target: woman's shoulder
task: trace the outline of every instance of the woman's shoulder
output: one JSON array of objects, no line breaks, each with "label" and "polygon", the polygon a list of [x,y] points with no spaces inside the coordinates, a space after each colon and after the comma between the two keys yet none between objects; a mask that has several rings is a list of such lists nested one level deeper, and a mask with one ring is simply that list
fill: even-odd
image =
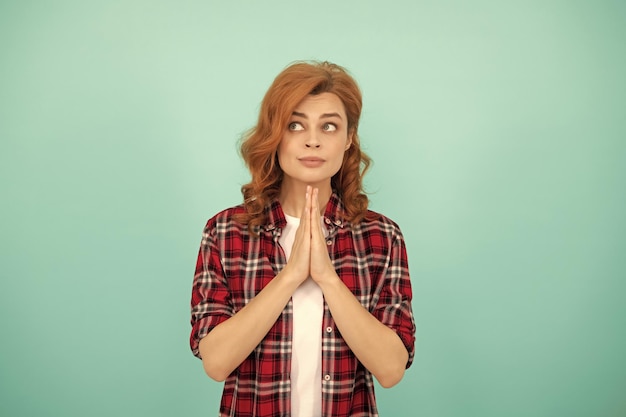
[{"label": "woman's shoulder", "polygon": [[207,220],[205,229],[206,231],[214,229],[220,229],[222,230],[239,228],[244,229],[248,227],[238,219],[246,213],[244,206],[241,204],[224,209],[220,211]]},{"label": "woman's shoulder", "polygon": [[222,220],[228,220],[232,218],[237,215],[244,214],[245,210],[243,203],[235,206],[224,209],[215,214],[211,219]]},{"label": "woman's shoulder", "polygon": [[392,219],[381,213],[368,209],[364,217],[359,222],[351,224],[353,228],[368,230],[378,230],[382,232],[401,237],[402,235],[399,225]]}]

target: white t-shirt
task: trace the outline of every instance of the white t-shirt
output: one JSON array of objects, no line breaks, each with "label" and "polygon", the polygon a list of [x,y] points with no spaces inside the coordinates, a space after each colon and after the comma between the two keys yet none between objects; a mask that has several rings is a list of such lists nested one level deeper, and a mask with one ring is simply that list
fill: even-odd
[{"label": "white t-shirt", "polygon": [[[309,277],[298,287],[292,296],[293,312],[293,327],[291,373],[291,416],[296,417],[321,417],[321,362],[321,338],[324,304],[322,291],[318,285]],[[296,232],[301,219],[286,215],[287,224],[281,234],[279,241],[288,260],[290,256]],[[323,225],[322,228],[326,234],[326,230]]]}]

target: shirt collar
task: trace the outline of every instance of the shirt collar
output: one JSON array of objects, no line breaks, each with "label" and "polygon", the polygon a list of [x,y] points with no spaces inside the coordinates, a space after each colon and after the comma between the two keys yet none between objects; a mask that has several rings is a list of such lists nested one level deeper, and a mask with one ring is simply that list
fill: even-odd
[{"label": "shirt collar", "polygon": [[325,223],[330,224],[343,228],[347,222],[344,218],[344,207],[342,201],[337,194],[333,191],[324,212]]},{"label": "shirt collar", "polygon": [[[342,202],[337,193],[333,191],[327,204],[324,213],[324,222],[330,226],[343,228],[347,223],[344,217],[344,207]],[[286,219],[283,211],[278,199],[274,199],[266,208],[267,217],[266,215],[267,222],[260,228],[269,232],[277,229],[283,229],[286,224]]]}]

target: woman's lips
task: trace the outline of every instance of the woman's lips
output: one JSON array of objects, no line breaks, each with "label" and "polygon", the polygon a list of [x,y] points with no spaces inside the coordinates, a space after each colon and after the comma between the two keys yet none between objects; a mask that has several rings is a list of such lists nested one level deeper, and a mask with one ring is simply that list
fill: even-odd
[{"label": "woman's lips", "polygon": [[304,165],[304,166],[313,168],[321,166],[321,165],[326,161],[322,159],[317,157],[305,157],[297,159]]}]

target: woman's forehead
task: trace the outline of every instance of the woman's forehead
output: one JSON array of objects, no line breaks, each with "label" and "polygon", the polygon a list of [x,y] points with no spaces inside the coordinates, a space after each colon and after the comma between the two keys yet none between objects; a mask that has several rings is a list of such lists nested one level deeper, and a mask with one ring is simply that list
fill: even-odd
[{"label": "woman's forehead", "polygon": [[339,114],[342,119],[346,116],[345,107],[341,99],[336,94],[328,92],[307,96],[295,107],[294,112],[306,115],[325,114],[335,113]]}]

